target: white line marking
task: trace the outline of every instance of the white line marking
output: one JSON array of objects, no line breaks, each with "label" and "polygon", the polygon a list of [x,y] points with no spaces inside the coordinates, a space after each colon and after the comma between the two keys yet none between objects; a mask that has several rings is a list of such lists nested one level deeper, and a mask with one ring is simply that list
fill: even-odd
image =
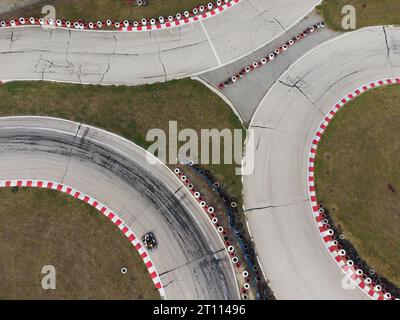
[{"label": "white line marking", "polygon": [[215,56],[217,60],[219,66],[220,65],[222,64],[217,53],[215,48],[213,44],[205,27],[202,21],[203,20],[200,20],[200,24],[205,34],[208,41]]}]

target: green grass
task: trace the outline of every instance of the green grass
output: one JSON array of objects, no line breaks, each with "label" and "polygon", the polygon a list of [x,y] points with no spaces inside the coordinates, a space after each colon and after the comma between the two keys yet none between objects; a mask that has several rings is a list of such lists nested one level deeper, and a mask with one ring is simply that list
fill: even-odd
[{"label": "green grass", "polygon": [[354,100],[338,113],[327,129],[318,148],[316,163],[316,190],[319,201],[323,202],[333,217],[334,222],[342,229],[345,235],[352,243],[363,258],[377,271],[398,286],[400,285],[400,164],[400,128],[398,120],[400,115],[400,86],[392,86],[375,89],[366,93]]},{"label": "green grass", "polygon": [[[167,132],[169,121],[178,121],[178,129],[192,128],[199,133],[201,129],[243,129],[240,121],[225,102],[197,81],[187,80],[180,80],[163,83],[133,87],[119,86],[98,86],[37,82],[18,82],[8,83],[0,86],[0,116],[25,115],[34,115],[58,117],[96,126],[124,137],[147,149],[150,144],[145,138],[149,129],[159,128]],[[236,165],[213,165],[205,167],[211,169],[229,193],[241,203],[242,195],[242,186],[241,177],[235,174]]]},{"label": "green grass", "polygon": [[317,9],[324,19],[328,27],[336,31],[344,31],[342,28],[342,20],[344,16],[341,12],[343,7],[350,4],[356,8],[357,28],[380,25],[400,25],[400,4],[398,0],[325,0],[322,4],[317,7]]},{"label": "green grass", "polygon": [[[8,188],[0,190],[0,257],[0,299],[159,299],[160,297],[142,260],[132,245],[119,229],[104,216],[89,205],[64,194],[55,191],[34,189],[20,189],[15,194]],[[44,290],[41,286],[42,276],[41,271],[44,265],[53,265],[56,270],[56,290]],[[121,273],[121,267],[128,267],[126,275]]]},{"label": "green grass", "polygon": [[53,5],[56,9],[57,18],[71,20],[83,19],[87,21],[93,21],[111,19],[140,19],[144,17],[149,18],[172,15],[186,10],[191,11],[195,6],[207,4],[210,0],[151,0],[149,5],[145,7],[139,7],[128,4],[125,0],[45,0],[33,5],[4,14],[2,18],[18,18],[21,16],[38,18],[44,16],[41,12],[43,5]]}]

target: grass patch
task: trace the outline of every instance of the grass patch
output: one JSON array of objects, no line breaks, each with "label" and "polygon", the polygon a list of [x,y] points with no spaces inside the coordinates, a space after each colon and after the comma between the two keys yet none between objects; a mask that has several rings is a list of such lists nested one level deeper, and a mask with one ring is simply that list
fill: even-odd
[{"label": "grass patch", "polygon": [[[20,189],[15,194],[8,188],[0,190],[0,257],[0,299],[159,299],[160,297],[142,260],[127,238],[103,215],[85,203],[56,191],[33,189]],[[56,270],[56,290],[44,290],[41,286],[42,276],[41,271],[44,265],[53,265]],[[121,272],[121,267],[127,267],[128,271],[124,276]]]},{"label": "grass patch", "polygon": [[400,86],[390,86],[375,89],[364,94],[351,102],[337,114],[327,129],[318,148],[316,160],[316,188],[318,199],[325,204],[337,225],[344,233],[367,263],[378,272],[396,285],[400,286],[400,202],[400,142],[399,138],[400,132],[398,121],[400,113]]},{"label": "grass patch", "polygon": [[[193,129],[200,135],[200,129],[243,129],[240,121],[224,101],[198,82],[187,79],[133,87],[121,86],[106,86],[84,85],[38,82],[12,82],[0,86],[0,116],[27,115],[33,115],[57,117],[92,125],[120,135],[146,148],[151,144],[145,140],[148,130],[158,127],[168,133],[169,121],[178,121],[178,130],[189,128]],[[242,195],[242,186],[241,177],[235,174],[235,165],[220,165],[204,166],[210,169],[227,191],[241,203]]]},{"label": "grass patch", "polygon": [[171,15],[175,16],[175,14],[186,10],[191,11],[195,6],[208,4],[209,0],[151,0],[148,6],[142,7],[135,6],[128,4],[126,0],[44,0],[36,4],[9,12],[2,15],[2,19],[9,18],[18,18],[21,16],[38,18],[44,16],[41,12],[43,5],[53,5],[56,9],[57,18],[69,20],[75,20],[82,19],[86,21],[93,21],[111,19],[121,20],[126,19],[137,20],[143,18],[156,18],[160,16],[166,16]]},{"label": "grass patch", "polygon": [[324,19],[328,27],[336,31],[346,31],[342,29],[342,23],[343,15],[341,12],[343,7],[350,4],[356,8],[357,20],[357,28],[380,25],[400,25],[400,6],[398,1],[388,0],[325,0],[322,4],[317,7],[317,9]]}]

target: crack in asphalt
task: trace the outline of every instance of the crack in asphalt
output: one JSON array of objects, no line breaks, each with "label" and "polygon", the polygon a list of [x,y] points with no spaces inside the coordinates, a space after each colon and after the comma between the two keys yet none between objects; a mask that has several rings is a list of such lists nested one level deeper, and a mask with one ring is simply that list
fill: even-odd
[{"label": "crack in asphalt", "polygon": [[[189,48],[197,46],[204,43],[208,43],[208,40],[203,40],[193,43],[181,46],[178,47],[181,49],[185,48]],[[162,53],[170,52],[176,50],[176,47],[173,47],[171,48],[160,50],[161,54]]]},{"label": "crack in asphalt", "polygon": [[390,47],[388,42],[387,31],[386,33],[386,28],[387,27],[383,26],[383,30],[384,34],[385,42],[387,50],[387,60],[389,64],[393,67],[392,62],[390,56]]},{"label": "crack in asphalt", "polygon": [[297,204],[302,203],[309,201],[309,198],[306,199],[301,201],[297,201],[286,204],[278,205],[270,205],[259,207],[252,208],[248,209],[245,210],[245,212],[259,211],[261,210],[278,208],[287,207]]},{"label": "crack in asphalt", "polygon": [[107,67],[105,71],[101,76],[99,83],[100,85],[104,80],[105,76],[109,73],[111,66],[111,57],[116,55],[117,48],[118,42],[118,38],[114,35],[113,34],[113,38],[115,42],[114,47],[112,54],[113,55],[108,55],[107,63]]},{"label": "crack in asphalt", "polygon": [[275,130],[275,128],[266,126],[258,125],[251,125],[251,128],[257,128],[271,130]]},{"label": "crack in asphalt", "polygon": [[99,83],[100,85],[103,81],[105,76],[109,73],[111,65],[110,64],[110,59],[111,59],[109,56],[108,60],[107,67],[105,71],[101,76]]},{"label": "crack in asphalt", "polygon": [[323,115],[325,115],[323,111],[319,108],[317,106],[315,102],[310,98],[307,95],[303,90],[303,89],[298,86],[298,85],[301,81],[305,81],[301,78],[298,78],[298,79],[295,83],[291,84],[286,83],[281,80],[279,80],[280,83],[291,88],[295,88],[296,89],[311,103],[313,107],[317,110]]},{"label": "crack in asphalt", "polygon": [[168,286],[176,281],[176,279],[174,279],[168,282],[168,283],[163,285],[164,289],[168,287]]},{"label": "crack in asphalt", "polygon": [[282,29],[282,30],[286,30],[286,29],[280,22],[276,17],[274,17],[274,21],[275,21],[279,24]]},{"label": "crack in asphalt", "polygon": [[270,7],[261,11],[253,4],[251,0],[248,0],[248,2],[251,6],[257,13],[257,17],[258,15],[264,22],[269,24],[274,23],[278,23],[278,25],[283,29],[281,30],[286,30],[286,29],[279,21],[276,17],[273,17],[274,20],[267,20],[263,15],[268,12],[273,8],[271,7]]},{"label": "crack in asphalt", "polygon": [[261,138],[258,138],[257,143],[255,150],[258,150],[259,148]]},{"label": "crack in asphalt", "polygon": [[73,63],[69,58],[70,42],[71,44],[72,34],[71,29],[68,29],[69,34],[66,48],[65,59],[68,65],[71,69],[71,71],[69,75],[69,79],[71,78],[75,69],[75,67]]},{"label": "crack in asphalt", "polygon": [[82,126],[81,122],[80,124],[79,122],[78,127],[75,133],[74,138],[73,144],[71,145],[70,150],[68,157],[68,158],[64,173],[61,179],[61,184],[65,183],[64,182],[64,180],[68,171],[71,159],[72,152],[72,148],[76,147],[75,146],[76,140],[79,132]]},{"label": "crack in asphalt", "polygon": [[338,83],[347,78],[360,72],[359,70],[355,70],[355,71],[349,73],[337,80],[326,88],[319,98],[316,103],[318,103],[326,93],[328,93],[332,87],[333,87]]},{"label": "crack in asphalt", "polygon": [[[164,75],[164,81],[167,82],[168,80],[168,78],[165,64],[164,63],[162,60],[161,55],[161,47],[159,41],[157,37],[154,37],[155,40],[157,45],[158,53],[158,59],[163,69]],[[152,37],[152,33],[150,33],[150,37]]]},{"label": "crack in asphalt", "polygon": [[14,37],[14,29],[13,27],[10,37],[10,44],[9,49],[10,53],[12,51],[12,47],[15,40]]}]

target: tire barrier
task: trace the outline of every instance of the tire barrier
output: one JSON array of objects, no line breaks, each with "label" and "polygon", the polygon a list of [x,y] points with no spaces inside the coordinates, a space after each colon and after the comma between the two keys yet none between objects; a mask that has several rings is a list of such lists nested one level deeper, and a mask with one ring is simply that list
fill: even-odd
[{"label": "tire barrier", "polygon": [[[128,239],[140,255],[147,269],[156,288],[159,292],[161,298],[166,299],[165,291],[158,273],[154,264],[145,247],[139,239],[117,214],[104,205],[93,198],[71,187],[57,182],[41,180],[0,180],[0,188],[12,188],[13,190],[16,188],[31,188],[50,189],[64,193],[89,204],[109,219],[113,223],[117,226]],[[126,267],[121,268],[121,273],[125,273],[128,271]]]},{"label": "tire barrier", "polygon": [[[250,240],[245,239],[236,222],[235,215],[239,215],[238,205],[236,200],[231,198],[223,189],[220,182],[214,178],[210,171],[203,169],[192,161],[188,161],[184,164],[196,174],[202,178],[207,184],[211,191],[217,194],[221,204],[223,204],[223,211],[225,214],[228,228],[221,225],[225,222],[215,217],[222,213],[207,204],[204,198],[200,205],[203,205],[203,210],[207,213],[224,240],[226,248],[232,259],[235,256],[238,260],[234,263],[237,268],[243,267],[248,270],[246,278],[251,283],[255,290],[257,299],[273,299],[273,295],[264,278],[261,276],[255,261],[257,261],[254,249]],[[178,178],[184,174],[181,169],[177,168],[174,171]],[[240,249],[239,255],[235,249],[234,243],[235,241]],[[193,187],[190,191],[193,196],[198,191]],[[243,264],[240,260],[243,255]],[[269,295],[264,295],[266,291]],[[232,236],[234,241],[230,240]],[[210,208],[212,208],[210,213]]]},{"label": "tire barrier", "polygon": [[[219,220],[216,216],[214,207],[208,205],[207,203],[201,195],[199,191],[195,188],[193,183],[186,176],[181,169],[175,168],[173,171],[177,177],[182,183],[183,180],[187,181],[186,186],[194,198],[198,203],[203,210],[209,217],[212,224],[216,227],[217,231],[221,234],[225,244],[227,252],[231,255],[234,251],[234,247],[232,246],[226,231],[225,231],[223,226],[220,224]],[[232,264],[237,265],[239,261],[237,257],[231,257]],[[214,187],[219,187],[218,183],[214,182]],[[187,163],[191,166],[196,165],[192,162]]]},{"label": "tire barrier", "polygon": [[[138,21],[136,20],[118,20],[86,21],[80,19],[77,21],[71,21],[60,19],[55,23],[51,19],[45,20],[41,18],[37,19],[33,17],[27,18],[22,17],[16,20],[13,19],[0,21],[0,28],[15,27],[30,25],[44,25],[63,28],[82,30],[99,30],[105,28],[113,28],[118,31],[129,32],[136,32],[151,31],[171,28],[189,24],[212,17],[225,11],[244,0],[221,0],[214,2],[210,2],[206,7],[202,6],[196,7],[190,11],[186,11],[183,13],[178,13],[174,16],[153,18],[144,18]],[[144,0],[134,0],[137,1],[144,1],[141,3],[147,2]]]},{"label": "tire barrier", "polygon": [[225,81],[219,84],[218,87],[221,90],[235,83],[237,81],[232,81],[233,78],[237,79],[241,79],[244,75],[256,70],[260,67],[265,66],[279,55],[285,52],[292,46],[297,42],[301,40],[309,34],[314,32],[315,30],[326,27],[324,22],[318,22],[318,23],[310,27],[305,30],[300,34],[295,36],[284,44],[270,53],[265,57],[264,57],[259,61],[254,61],[251,65],[243,67],[240,72],[233,76],[232,76]]},{"label": "tire barrier", "polygon": [[[338,111],[345,107],[352,100],[368,90],[387,85],[400,84],[400,78],[392,78],[375,81],[362,86],[349,93],[334,105],[321,122],[315,134],[311,143],[308,161],[308,190],[310,203],[315,221],[320,231],[320,235],[331,255],[351,280],[354,283],[371,298],[377,300],[398,300],[395,296],[400,298],[400,289],[386,279],[376,274],[358,254],[350,242],[344,235],[337,232],[333,222],[329,217],[329,213],[323,204],[318,204],[315,185],[315,161],[318,145],[326,129]],[[327,218],[330,225],[330,229],[326,231],[323,227],[325,224]],[[364,271],[369,269],[369,274]],[[370,275],[367,278],[366,274]]]}]

